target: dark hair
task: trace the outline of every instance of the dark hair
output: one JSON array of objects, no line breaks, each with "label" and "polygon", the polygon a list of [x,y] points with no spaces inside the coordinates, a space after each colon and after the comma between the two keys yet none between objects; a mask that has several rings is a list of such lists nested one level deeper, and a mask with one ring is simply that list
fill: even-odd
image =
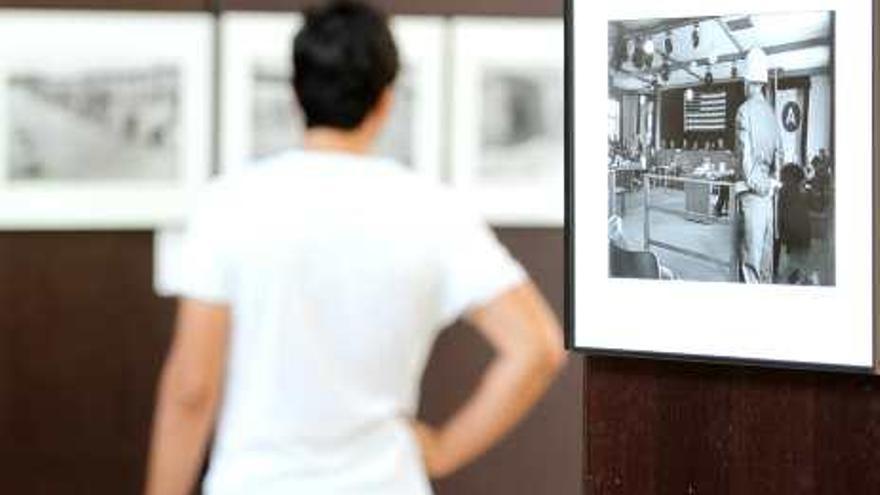
[{"label": "dark hair", "polygon": [[385,14],[365,4],[350,0],[336,0],[322,6],[310,9],[306,14],[304,26],[295,37],[292,56],[294,69],[292,82],[305,117],[307,127],[325,127],[353,129],[360,125],[377,103],[382,93],[395,79],[399,70],[398,52]]}]

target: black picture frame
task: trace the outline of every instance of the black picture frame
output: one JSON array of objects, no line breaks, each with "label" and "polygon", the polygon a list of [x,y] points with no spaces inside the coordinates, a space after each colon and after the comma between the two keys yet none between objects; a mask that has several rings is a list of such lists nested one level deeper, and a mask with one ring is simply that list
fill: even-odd
[{"label": "black picture frame", "polygon": [[[880,155],[876,138],[878,118],[880,118],[880,67],[877,62],[878,50],[880,43],[880,12],[874,0],[864,0],[871,2],[872,33],[872,137],[872,201],[873,209],[871,217],[873,266],[871,294],[872,306],[872,341],[873,365],[869,367],[847,366],[733,357],[636,351],[624,349],[602,349],[586,347],[578,347],[575,343],[575,325],[576,321],[575,294],[577,289],[575,281],[575,237],[575,163],[577,150],[575,144],[575,102],[577,97],[574,86],[575,47],[574,42],[574,10],[575,0],[564,0],[565,56],[565,173],[564,282],[565,286],[564,309],[564,337],[566,349],[586,356],[630,358],[767,368],[859,374],[880,374],[880,317],[877,310],[880,305],[880,268],[877,263],[880,258],[880,242],[877,235],[880,230]],[[836,140],[832,126],[832,141]]]}]

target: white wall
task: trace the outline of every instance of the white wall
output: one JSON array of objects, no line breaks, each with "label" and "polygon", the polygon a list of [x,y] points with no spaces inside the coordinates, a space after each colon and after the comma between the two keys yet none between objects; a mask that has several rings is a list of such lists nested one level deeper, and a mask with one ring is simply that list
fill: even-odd
[{"label": "white wall", "polygon": [[819,149],[824,148],[830,152],[831,138],[831,128],[833,124],[831,120],[831,82],[828,74],[810,77],[809,113],[807,124],[807,159],[809,163],[818,153]]}]

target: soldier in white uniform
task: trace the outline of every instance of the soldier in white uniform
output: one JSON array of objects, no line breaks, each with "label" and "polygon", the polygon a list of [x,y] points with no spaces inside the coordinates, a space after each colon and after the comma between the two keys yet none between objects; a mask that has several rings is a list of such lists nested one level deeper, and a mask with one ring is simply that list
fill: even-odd
[{"label": "soldier in white uniform", "polygon": [[764,96],[763,90],[768,82],[768,63],[766,54],[759,47],[749,52],[746,59],[745,81],[746,101],[739,107],[736,117],[736,150],[740,167],[741,181],[738,185],[737,190],[742,210],[743,231],[740,241],[740,271],[742,280],[747,283],[772,283],[772,264],[774,217],[774,197],[779,185],[777,174],[781,164],[781,135],[773,109]]}]

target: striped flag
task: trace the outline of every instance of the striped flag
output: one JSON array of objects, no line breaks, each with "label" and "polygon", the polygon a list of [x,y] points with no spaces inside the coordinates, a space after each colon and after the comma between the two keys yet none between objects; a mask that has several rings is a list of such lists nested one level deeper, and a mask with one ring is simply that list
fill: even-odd
[{"label": "striped flag", "polygon": [[685,132],[711,132],[724,131],[726,127],[727,113],[727,91],[705,92],[701,92],[695,91],[693,97],[690,101],[686,100],[684,104],[685,122]]}]

